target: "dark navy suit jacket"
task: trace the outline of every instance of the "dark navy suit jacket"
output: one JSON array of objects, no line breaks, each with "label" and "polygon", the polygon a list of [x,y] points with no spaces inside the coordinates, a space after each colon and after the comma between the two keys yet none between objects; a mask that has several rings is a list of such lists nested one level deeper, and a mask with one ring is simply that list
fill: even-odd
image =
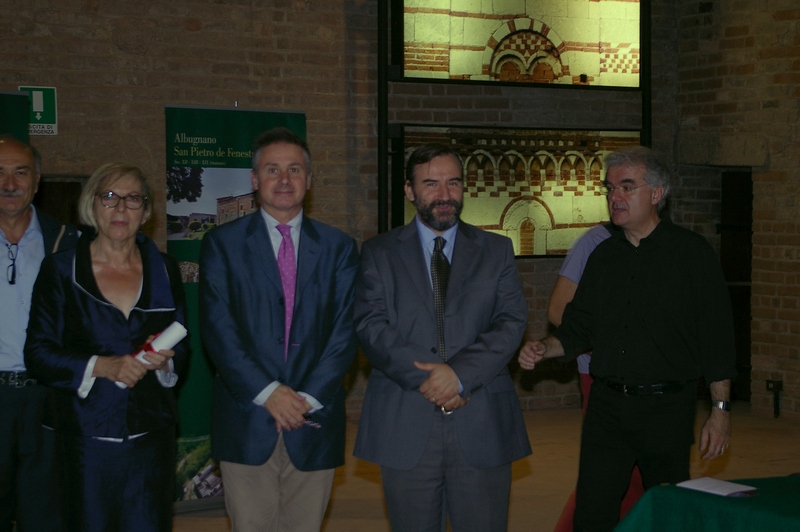
[{"label": "dark navy suit jacket", "polygon": [[[357,284],[355,315],[359,341],[373,368],[365,396],[354,455],[396,469],[410,470],[419,463],[430,435],[434,417],[443,415],[417,390],[430,374],[415,367],[412,362],[442,362],[437,354],[438,336],[430,277],[427,270],[416,224],[412,223],[367,241],[362,247],[362,265]],[[531,453],[517,394],[507,366],[519,347],[527,322],[527,311],[510,240],[459,221],[447,291],[444,324],[448,361],[464,387],[462,397],[470,399],[467,405],[452,412],[462,451],[475,468],[488,468],[510,463]]]},{"label": "dark navy suit jacket", "polygon": [[63,224],[55,219],[36,210],[36,215],[42,230],[45,250],[46,255],[57,252],[72,249],[76,246],[78,238],[78,232],[76,228],[68,224]]},{"label": "dark navy suit jacket", "polygon": [[287,451],[295,467],[306,471],[332,468],[344,463],[345,419],[343,378],[351,364],[357,349],[352,320],[355,278],[358,268],[358,255],[355,241],[339,230],[304,217],[299,242],[296,295],[287,361],[284,362],[284,307],[282,286],[274,252],[262,214],[258,212],[217,227],[204,237],[200,261],[200,318],[204,345],[216,368],[212,414],[211,454],[219,460],[252,465],[264,464],[274,451],[278,436],[274,420],[263,406],[254,404],[255,397],[272,382],[278,381],[297,391],[307,392],[325,407],[310,416],[314,426],[308,424],[284,434]]},{"label": "dark navy suit jacket", "polygon": [[[185,325],[185,300],[177,264],[171,257],[162,254],[150,239],[139,233],[137,238],[143,265],[143,283],[141,296],[128,318],[102,296],[96,284],[92,270],[90,252],[91,235],[83,234],[76,249],[48,256],[43,262],[34,289],[25,352],[26,368],[33,377],[50,386],[44,424],[77,436],[122,438],[177,424],[178,414],[174,390],[161,387],[154,372],[150,372],[133,388],[120,389],[110,380],[98,378],[85,400],[77,396],[77,391],[82,382],[87,363],[93,355],[118,356],[133,353],[152,334],[157,334],[175,320]],[[184,340],[175,347],[174,366],[180,376],[188,363],[188,342]]]}]

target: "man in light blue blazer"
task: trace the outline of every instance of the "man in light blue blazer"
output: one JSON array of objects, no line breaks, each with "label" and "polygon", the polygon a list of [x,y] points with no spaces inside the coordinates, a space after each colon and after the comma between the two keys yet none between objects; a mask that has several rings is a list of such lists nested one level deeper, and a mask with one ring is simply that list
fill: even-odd
[{"label": "man in light blue blazer", "polygon": [[355,241],[341,231],[303,216],[303,201],[311,183],[311,161],[307,143],[283,127],[265,132],[255,143],[251,179],[261,208],[255,213],[217,227],[204,237],[200,260],[200,314],[203,343],[216,368],[213,399],[211,444],[213,457],[221,461],[226,505],[234,530],[319,530],[332,488],[334,468],[344,463],[345,419],[343,378],[357,351],[353,325],[354,280],[359,266]]},{"label": "man in light blue blazer", "polygon": [[[520,346],[527,320],[527,311],[510,240],[459,221],[463,196],[462,166],[458,153],[448,146],[426,145],[416,149],[407,162],[405,194],[416,205],[417,215],[409,224],[367,241],[362,248],[362,264],[356,290],[355,316],[358,339],[373,368],[365,396],[354,455],[380,465],[390,522],[394,532],[444,531],[447,517],[454,532],[506,530],[512,462],[531,453],[517,395],[507,365]],[[434,283],[446,286],[443,307],[436,311]],[[449,278],[437,277],[446,261]]]}]

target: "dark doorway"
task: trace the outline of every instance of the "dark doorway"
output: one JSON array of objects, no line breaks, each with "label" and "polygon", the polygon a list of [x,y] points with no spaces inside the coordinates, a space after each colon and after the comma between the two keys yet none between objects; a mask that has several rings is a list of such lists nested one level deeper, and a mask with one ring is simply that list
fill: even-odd
[{"label": "dark doorway", "polygon": [[36,208],[60,221],[78,226],[78,199],[82,189],[82,185],[88,177],[76,176],[42,176],[38,191],[33,202]]},{"label": "dark doorway", "polygon": [[721,223],[717,226],[720,237],[720,254],[722,267],[728,285],[734,316],[736,351],[736,361],[738,376],[732,384],[731,398],[750,401],[751,357],[751,303],[752,217],[753,189],[751,171],[729,171],[722,174],[721,193]]}]

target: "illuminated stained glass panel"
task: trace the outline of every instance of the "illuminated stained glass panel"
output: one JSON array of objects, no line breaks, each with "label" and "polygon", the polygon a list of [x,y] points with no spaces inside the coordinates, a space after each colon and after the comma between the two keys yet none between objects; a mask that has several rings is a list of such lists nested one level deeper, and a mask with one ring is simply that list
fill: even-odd
[{"label": "illuminated stained glass panel", "polygon": [[[558,255],[566,253],[571,243],[589,227],[608,220],[606,198],[599,189],[605,176],[603,156],[624,146],[641,144],[639,131],[551,130],[423,126],[404,126],[404,150],[406,159],[417,146],[426,143],[444,143],[456,146],[463,164],[465,185],[463,220],[478,227],[511,237],[516,255]],[[416,213],[415,207],[406,199],[404,205],[404,220],[407,224]],[[394,190],[400,190],[397,180]],[[395,176],[401,182],[404,176]]]},{"label": "illuminated stained glass panel", "polygon": [[637,88],[640,82],[640,0],[403,0],[404,74],[405,78],[511,82]]}]

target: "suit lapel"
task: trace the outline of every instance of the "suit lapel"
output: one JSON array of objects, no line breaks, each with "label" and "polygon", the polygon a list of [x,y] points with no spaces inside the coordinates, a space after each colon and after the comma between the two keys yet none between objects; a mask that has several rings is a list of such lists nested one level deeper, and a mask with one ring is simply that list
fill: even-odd
[{"label": "suit lapel", "polygon": [[398,236],[398,245],[396,249],[401,262],[405,268],[419,298],[434,320],[436,316],[433,299],[433,293],[429,275],[415,221],[413,221],[405,226]]},{"label": "suit lapel", "polygon": [[480,255],[482,250],[475,242],[476,233],[473,227],[460,220],[456,239],[448,284],[447,297],[446,305],[453,300],[455,294],[461,291],[463,285],[471,276],[471,271],[478,262],[476,259]]},{"label": "suit lapel", "polygon": [[295,309],[297,309],[299,301],[305,288],[312,278],[316,269],[319,260],[321,247],[320,236],[309,218],[304,215],[301,227],[301,236],[299,242],[299,246],[297,272],[297,281],[295,303]]},{"label": "suit lapel", "polygon": [[260,211],[256,211],[251,217],[247,230],[246,242],[252,258],[252,263],[250,266],[254,272],[263,272],[264,276],[271,282],[278,293],[282,294],[283,290],[275,256],[265,223]]}]

